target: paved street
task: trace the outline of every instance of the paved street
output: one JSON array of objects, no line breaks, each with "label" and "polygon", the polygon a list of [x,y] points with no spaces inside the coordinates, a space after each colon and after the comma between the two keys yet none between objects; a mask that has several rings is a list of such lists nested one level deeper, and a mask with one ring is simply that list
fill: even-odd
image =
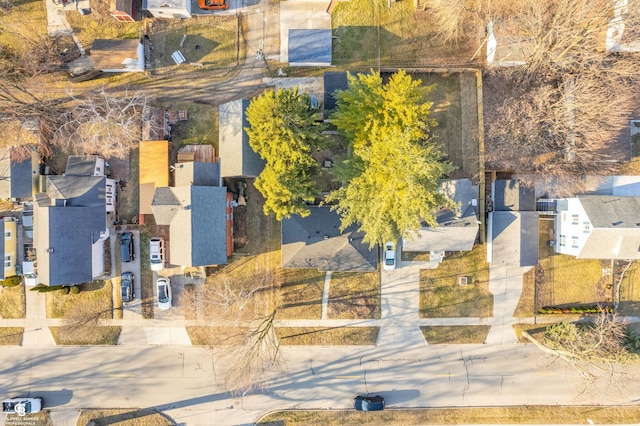
[{"label": "paved street", "polygon": [[234,398],[224,392],[224,383],[219,382],[225,367],[216,362],[217,356],[207,349],[183,347],[56,347],[46,351],[27,348],[2,348],[3,369],[0,375],[0,390],[7,395],[27,394],[42,395],[48,408],[62,414],[84,407],[155,407],[171,417],[179,424],[198,425],[235,425],[251,423],[264,412],[284,408],[348,408],[355,393],[373,392],[385,396],[389,408],[398,407],[465,406],[543,404],[627,404],[640,402],[640,390],[637,386],[624,393],[612,388],[609,393],[581,394],[582,386],[577,373],[530,346],[451,345],[415,349],[363,348],[285,349],[288,372],[285,376],[273,378],[267,391]]}]

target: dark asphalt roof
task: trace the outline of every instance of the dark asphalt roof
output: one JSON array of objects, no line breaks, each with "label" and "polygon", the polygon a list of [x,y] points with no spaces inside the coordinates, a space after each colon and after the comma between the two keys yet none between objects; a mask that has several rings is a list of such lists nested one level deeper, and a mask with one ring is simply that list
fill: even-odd
[{"label": "dark asphalt roof", "polygon": [[535,198],[535,189],[527,186],[516,180],[498,180],[495,182],[494,203],[493,211],[536,211]]},{"label": "dark asphalt roof", "polygon": [[13,159],[11,154],[12,148],[8,148],[0,153],[0,198],[28,198],[32,197],[33,179],[32,161],[31,157],[23,160],[19,160]]},{"label": "dark asphalt roof", "polygon": [[220,163],[200,162],[188,162],[184,163],[179,163],[175,165],[175,171],[174,175],[176,187],[181,186],[220,186]]},{"label": "dark asphalt roof", "polygon": [[327,112],[334,110],[336,107],[336,100],[334,95],[337,90],[344,90],[348,88],[348,81],[346,72],[333,71],[324,73],[324,111]]},{"label": "dark asphalt roof", "polygon": [[304,218],[296,215],[282,221],[282,266],[288,268],[316,268],[323,271],[353,271],[368,272],[377,271],[378,249],[369,250],[368,245],[362,243],[363,234],[357,231],[355,226],[348,227],[344,232],[340,232],[340,216],[328,207],[309,206],[310,215]]}]

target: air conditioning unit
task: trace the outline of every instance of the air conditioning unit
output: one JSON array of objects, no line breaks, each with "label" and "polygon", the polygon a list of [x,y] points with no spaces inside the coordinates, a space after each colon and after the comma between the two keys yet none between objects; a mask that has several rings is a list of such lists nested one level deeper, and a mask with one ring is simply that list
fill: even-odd
[{"label": "air conditioning unit", "polygon": [[461,286],[467,286],[468,282],[468,277],[466,276],[459,276],[458,279],[458,284]]}]

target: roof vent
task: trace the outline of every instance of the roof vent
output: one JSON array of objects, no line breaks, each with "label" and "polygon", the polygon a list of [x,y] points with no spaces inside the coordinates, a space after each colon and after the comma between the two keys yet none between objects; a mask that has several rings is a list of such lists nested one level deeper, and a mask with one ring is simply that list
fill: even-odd
[{"label": "roof vent", "polygon": [[52,248],[49,248],[45,249],[45,252],[48,253],[53,253],[54,251],[54,249]]},{"label": "roof vent", "polygon": [[620,221],[613,222],[612,225],[614,226],[618,226],[624,223],[622,222],[624,221],[618,220]]},{"label": "roof vent", "polygon": [[328,240],[329,238],[329,236],[328,235],[324,235],[323,239],[324,237],[324,240]]}]

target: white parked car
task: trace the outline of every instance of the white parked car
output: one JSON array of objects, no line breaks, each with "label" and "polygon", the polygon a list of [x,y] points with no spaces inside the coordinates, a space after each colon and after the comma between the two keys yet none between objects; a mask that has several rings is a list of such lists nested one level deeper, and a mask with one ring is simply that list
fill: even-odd
[{"label": "white parked car", "polygon": [[172,304],[172,299],[171,284],[169,278],[162,277],[157,279],[156,286],[157,292],[158,308],[161,310],[167,310],[171,308]]},{"label": "white parked car", "polygon": [[396,263],[396,248],[394,242],[386,242],[384,249],[383,270],[391,270],[395,269]]},{"label": "white parked car", "polygon": [[156,271],[161,271],[164,267],[164,239],[155,237],[150,239],[150,258],[151,270]]}]

